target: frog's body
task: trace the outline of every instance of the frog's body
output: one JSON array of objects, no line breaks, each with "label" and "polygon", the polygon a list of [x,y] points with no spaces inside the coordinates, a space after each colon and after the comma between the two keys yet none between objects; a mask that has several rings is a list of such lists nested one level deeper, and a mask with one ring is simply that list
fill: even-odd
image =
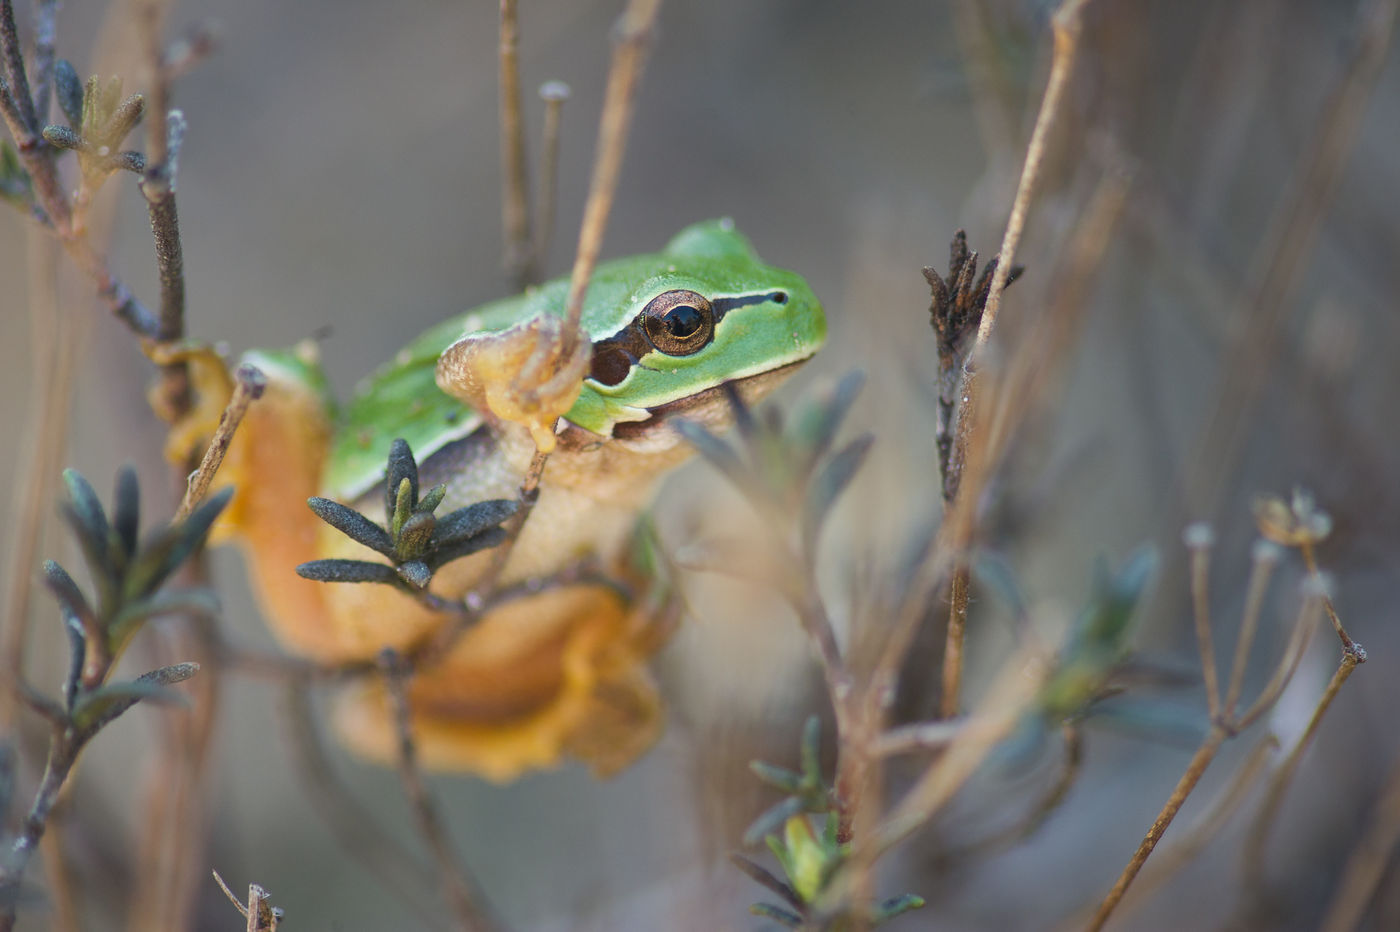
[{"label": "frog's body", "polygon": [[[241,427],[228,461],[241,490],[230,510],[230,526],[244,540],[263,607],[280,637],[298,651],[329,662],[366,660],[385,648],[417,644],[445,621],[390,586],[315,583],[295,576],[292,568],[308,559],[375,556],[319,521],[304,504],[315,493],[350,503],[373,517],[382,500],[383,465],[391,438],[405,437],[421,463],[422,487],[447,483],[440,514],[485,499],[514,497],[536,446],[526,427],[463,404],[474,390],[457,384],[454,366],[480,337],[543,315],[562,316],[568,281],[560,280],[468,313],[428,330],[369,380],[338,418],[309,350],[249,354],[269,377],[269,389]],[[748,399],[758,398],[819,347],[826,332],[821,308],[799,276],[763,265],[732,226],[722,220],[688,227],[660,253],[600,264],[587,293],[581,327],[593,346],[591,375],[559,427],[536,506],[499,580],[503,584],[556,573],[587,555],[620,572],[625,544],[658,479],[690,453],[667,420],[676,414],[718,426],[729,413],[721,386],[732,382]],[[464,635],[441,663],[414,676],[411,687],[415,731],[424,762],[504,780],[572,754],[609,773],[645,750],[659,731],[660,704],[644,663],[660,642],[659,632],[610,585],[574,583],[501,604]],[[342,701],[337,716],[341,732],[354,747],[375,757],[391,755],[393,738],[383,698],[370,686]],[[489,551],[443,566],[433,578],[432,590],[445,598],[462,598],[492,559]]]}]

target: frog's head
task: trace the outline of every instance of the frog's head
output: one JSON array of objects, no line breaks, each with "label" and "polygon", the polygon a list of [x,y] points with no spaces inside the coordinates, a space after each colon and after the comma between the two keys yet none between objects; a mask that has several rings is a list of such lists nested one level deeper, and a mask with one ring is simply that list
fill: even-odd
[{"label": "frog's head", "polygon": [[590,433],[648,451],[673,446],[679,437],[665,422],[676,415],[713,426],[726,422],[730,413],[723,386],[732,383],[747,402],[763,397],[822,345],[827,331],[823,310],[806,282],[796,274],[764,265],[729,219],[698,223],[680,232],[661,253],[600,265],[591,284],[582,322],[594,346],[590,375],[565,419]]}]

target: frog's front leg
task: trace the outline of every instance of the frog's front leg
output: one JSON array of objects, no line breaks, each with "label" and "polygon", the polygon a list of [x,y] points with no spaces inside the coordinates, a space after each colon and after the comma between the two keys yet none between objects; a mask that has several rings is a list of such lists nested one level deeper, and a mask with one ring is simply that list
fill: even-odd
[{"label": "frog's front leg", "polygon": [[546,314],[500,331],[468,334],[446,349],[436,365],[436,382],[445,393],[498,420],[526,426],[538,450],[547,454],[555,448],[555,424],[577,402],[590,361],[590,346],[576,330],[571,331],[563,320]]}]

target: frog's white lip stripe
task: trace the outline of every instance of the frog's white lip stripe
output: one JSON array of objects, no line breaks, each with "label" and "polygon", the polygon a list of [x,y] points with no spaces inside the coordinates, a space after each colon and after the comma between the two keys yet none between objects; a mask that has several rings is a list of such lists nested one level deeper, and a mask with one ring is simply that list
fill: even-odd
[{"label": "frog's white lip stripe", "polygon": [[726,394],[726,386],[733,386],[745,402],[750,404],[762,398],[810,357],[803,357],[787,364],[745,377],[733,379],[683,398],[645,410],[649,415],[642,420],[618,422],[613,426],[612,437],[622,440],[636,440],[662,427],[666,421],[677,416],[689,416],[707,426],[715,426],[733,420]]}]

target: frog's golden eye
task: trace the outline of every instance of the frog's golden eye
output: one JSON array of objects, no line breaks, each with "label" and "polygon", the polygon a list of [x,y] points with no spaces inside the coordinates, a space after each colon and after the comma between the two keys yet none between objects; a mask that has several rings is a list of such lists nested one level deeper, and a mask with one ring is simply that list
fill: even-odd
[{"label": "frog's golden eye", "polygon": [[696,292],[687,290],[672,290],[653,298],[647,305],[640,316],[642,328],[648,340],[656,350],[671,356],[687,356],[698,352],[712,341],[715,329],[715,313],[710,301]]}]

